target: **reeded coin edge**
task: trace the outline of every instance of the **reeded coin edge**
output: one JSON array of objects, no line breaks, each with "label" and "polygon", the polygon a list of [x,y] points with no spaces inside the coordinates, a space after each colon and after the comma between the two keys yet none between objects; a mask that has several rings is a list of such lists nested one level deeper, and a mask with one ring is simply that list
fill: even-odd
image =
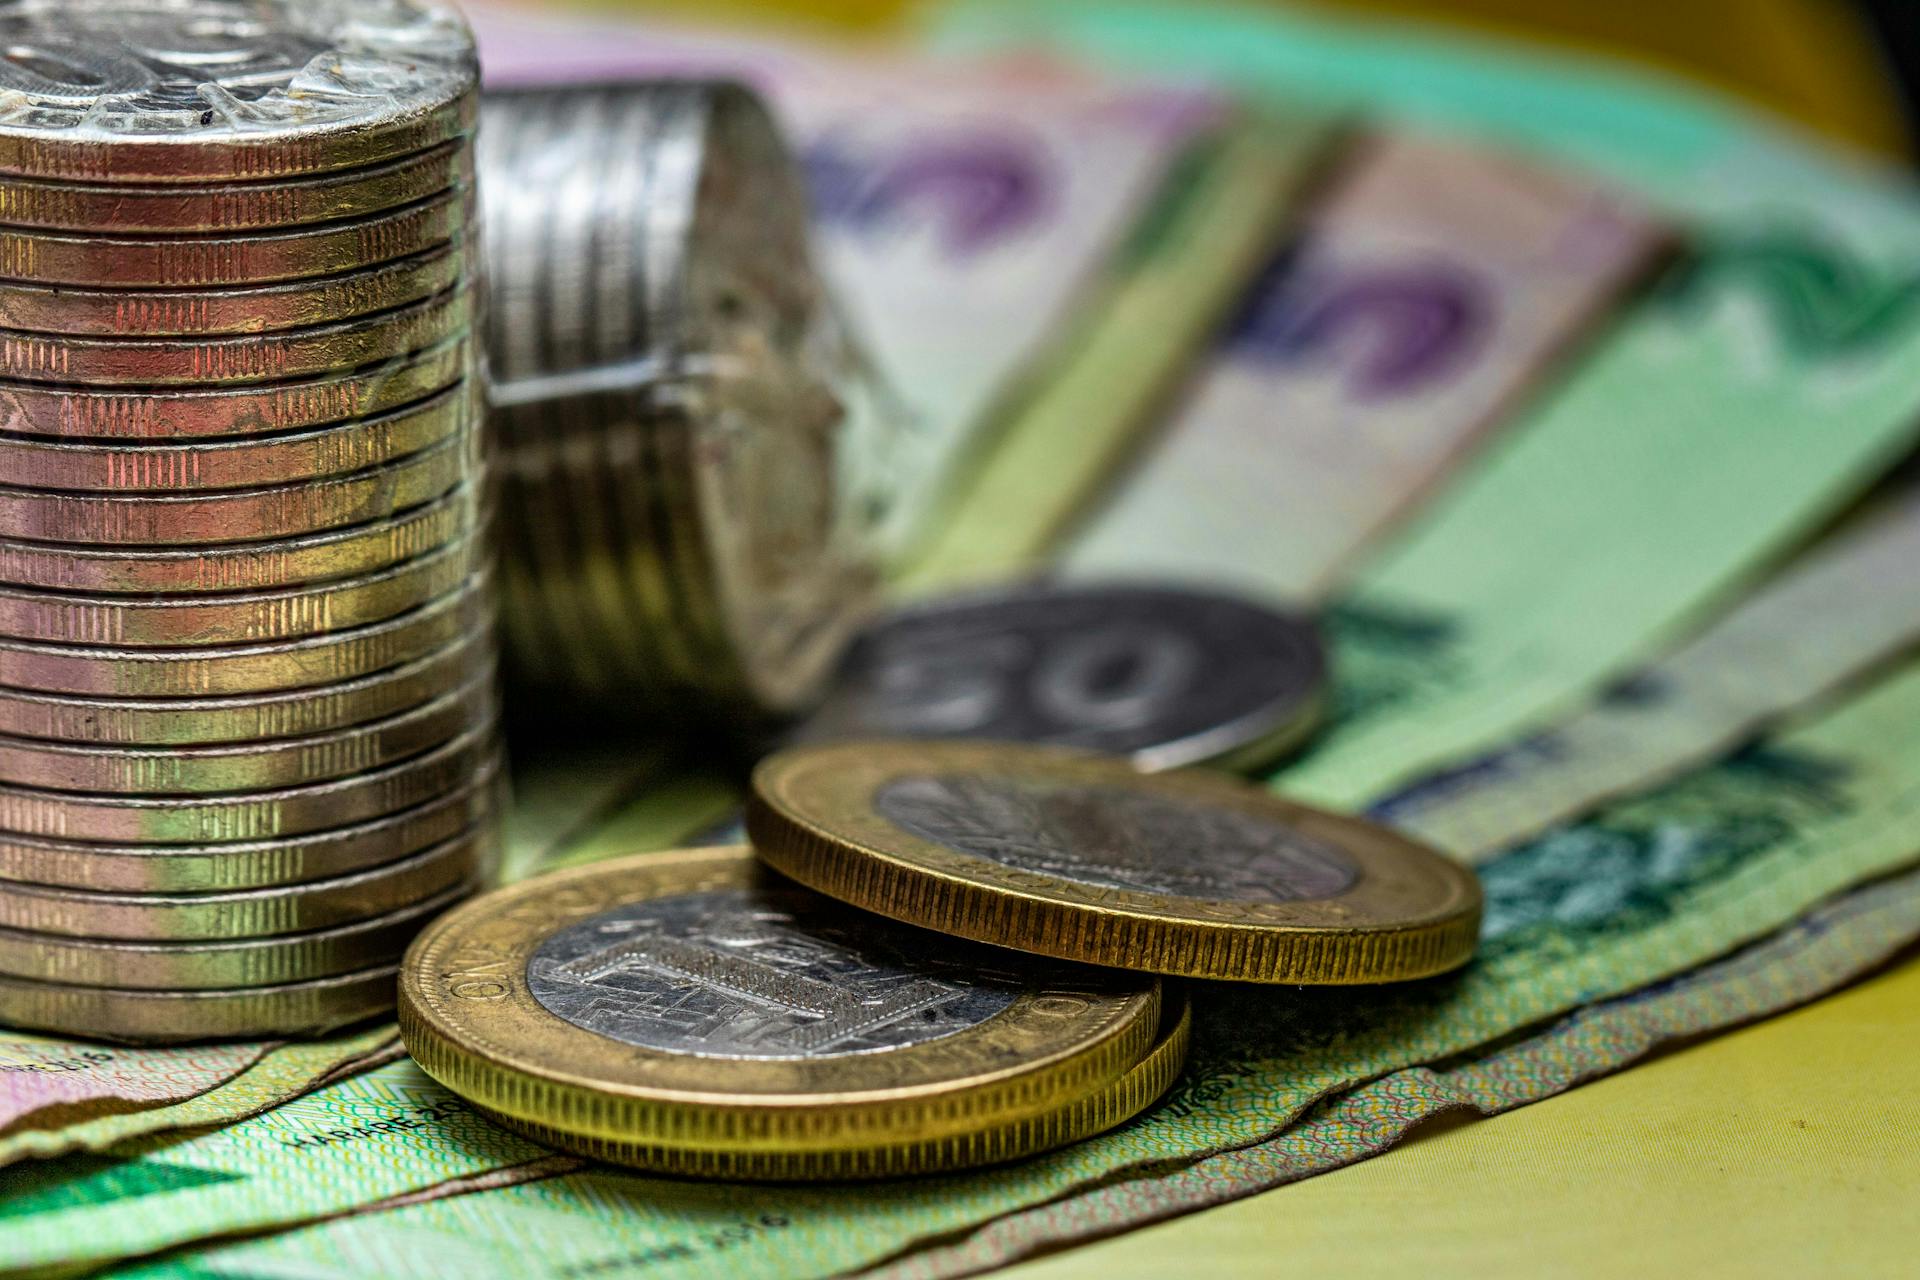
[{"label": "reeded coin edge", "polygon": [[389,965],[315,981],[270,987],[203,991],[150,991],[55,984],[0,978],[0,1024],[62,1035],[139,1044],[162,1044],[317,1035],[379,1016],[392,1008],[397,967]]}]

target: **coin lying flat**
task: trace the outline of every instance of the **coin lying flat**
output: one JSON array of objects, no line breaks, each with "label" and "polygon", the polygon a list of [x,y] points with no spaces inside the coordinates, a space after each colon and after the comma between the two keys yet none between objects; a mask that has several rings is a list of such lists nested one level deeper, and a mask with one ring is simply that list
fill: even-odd
[{"label": "coin lying flat", "polygon": [[135,894],[191,894],[267,888],[331,879],[404,858],[483,825],[500,810],[500,767],[495,760],[483,762],[476,777],[413,807],[369,821],[304,835],[207,844],[133,845],[50,839],[0,833],[0,880],[95,891]]},{"label": "coin lying flat", "polygon": [[1311,810],[1229,777],[1193,771],[1141,775],[1122,760],[1062,749],[965,742],[885,742],[796,748],[768,758],[756,768],[747,829],[770,865],[812,888],[891,918],[1022,951],[1181,976],[1277,983],[1347,984],[1413,979],[1453,969],[1470,959],[1477,939],[1482,894],[1472,872],[1415,842],[1362,820]]},{"label": "coin lying flat", "polygon": [[849,651],[832,692],[796,735],[806,742],[906,737],[967,738],[1074,746],[1121,755],[1148,772],[1206,762],[1241,768],[1269,762],[1304,738],[1319,721],[1326,698],[1327,662],[1318,630],[1310,620],[1225,595],[1150,585],[1041,585],[961,596],[894,612],[868,629]]},{"label": "coin lying flat", "polygon": [[0,976],[61,984],[154,991],[189,991],[274,986],[331,977],[378,965],[396,965],[409,942],[424,924],[471,894],[472,886],[460,886],[422,902],[392,913],[321,930],[268,939],[151,943],[100,940],[0,929]]},{"label": "coin lying flat", "polygon": [[396,967],[385,966],[318,980],[274,986],[198,991],[158,991],[72,985],[0,977],[0,1023],[18,1028],[113,1041],[154,1044],[317,1035],[381,1015],[392,1009]]},{"label": "coin lying flat", "polygon": [[697,1153],[774,1153],[830,1171],[861,1149],[921,1140],[964,1152],[974,1134],[1059,1110],[1116,1082],[1146,1054],[1157,1030],[1162,992],[1153,979],[1025,961],[943,943],[860,916],[764,874],[748,849],[645,855],[544,876],[475,901],[430,925],[403,962],[401,1033],[422,1068],[478,1105],[521,1121],[559,1127],[581,1139]]}]

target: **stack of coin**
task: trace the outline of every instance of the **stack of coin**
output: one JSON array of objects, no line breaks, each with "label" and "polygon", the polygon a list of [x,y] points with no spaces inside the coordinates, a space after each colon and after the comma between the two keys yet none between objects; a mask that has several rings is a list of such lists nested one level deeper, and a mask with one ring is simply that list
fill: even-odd
[{"label": "stack of coin", "polygon": [[712,82],[661,83],[488,94],[481,147],[491,297],[488,342],[502,470],[502,546],[507,655],[513,685],[579,705],[614,705],[630,716],[635,693],[654,707],[679,703],[745,715],[794,712],[819,694],[870,593],[873,508],[864,470],[875,462],[886,421],[811,267],[803,184],[765,108],[744,88]]},{"label": "stack of coin", "polygon": [[493,838],[496,720],[471,213],[477,70],[470,34],[454,11],[416,0],[12,0],[0,9],[0,90],[0,490],[0,1023],[124,1040],[178,1040],[318,1031],[390,1008],[395,964],[413,932],[483,875]]}]

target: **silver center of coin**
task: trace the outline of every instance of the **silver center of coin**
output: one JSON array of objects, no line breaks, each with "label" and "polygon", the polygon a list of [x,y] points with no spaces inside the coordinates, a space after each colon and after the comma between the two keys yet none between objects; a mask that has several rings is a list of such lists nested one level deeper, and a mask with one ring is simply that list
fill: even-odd
[{"label": "silver center of coin", "polygon": [[985,970],[972,950],[951,961],[931,953],[940,941],[850,914],[804,892],[738,889],[688,894],[634,903],[579,922],[546,938],[527,963],[528,990],[543,1007],[572,1024],[623,1043],[671,1053],[743,1059],[812,1059],[905,1048],[968,1030],[1005,1011],[1033,983],[1010,973]]},{"label": "silver center of coin", "polygon": [[1342,850],[1292,828],[1230,810],[1186,804],[1164,796],[1116,787],[1058,785],[991,776],[905,776],[886,783],[875,795],[874,810],[908,832],[949,848],[1023,871],[1107,888],[1209,901],[1285,902],[1328,899],[1342,894],[1358,880],[1358,868]]}]

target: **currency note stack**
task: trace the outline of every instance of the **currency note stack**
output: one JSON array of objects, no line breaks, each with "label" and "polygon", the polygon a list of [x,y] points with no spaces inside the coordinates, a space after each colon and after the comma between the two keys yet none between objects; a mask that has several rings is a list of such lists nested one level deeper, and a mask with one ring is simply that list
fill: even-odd
[{"label": "currency note stack", "polygon": [[491,860],[496,720],[471,213],[477,66],[470,33],[453,10],[401,0],[323,0],[301,5],[26,2],[0,10],[7,108],[0,146],[0,638],[0,1019],[11,1025],[126,1040],[187,1040],[315,1031],[363,1019],[391,1006],[393,964],[416,928],[471,887]]}]

